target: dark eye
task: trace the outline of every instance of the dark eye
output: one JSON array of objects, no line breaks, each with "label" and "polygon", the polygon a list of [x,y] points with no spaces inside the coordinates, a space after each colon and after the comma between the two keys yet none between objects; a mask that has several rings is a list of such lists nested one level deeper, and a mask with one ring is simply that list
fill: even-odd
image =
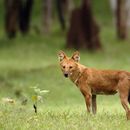
[{"label": "dark eye", "polygon": [[65,68],[65,66],[62,67]]},{"label": "dark eye", "polygon": [[71,69],[72,69],[72,66],[68,67]]}]

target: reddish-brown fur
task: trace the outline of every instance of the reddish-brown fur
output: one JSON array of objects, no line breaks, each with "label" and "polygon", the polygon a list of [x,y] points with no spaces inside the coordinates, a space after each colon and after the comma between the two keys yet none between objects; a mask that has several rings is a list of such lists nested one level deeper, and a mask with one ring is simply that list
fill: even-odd
[{"label": "reddish-brown fur", "polygon": [[65,77],[69,77],[72,82],[75,83],[78,88],[79,88],[85,99],[87,110],[89,113],[91,110],[91,105],[92,107],[92,111],[95,115],[96,113],[96,108],[97,110],[96,101],[96,95],[99,94],[104,94],[109,95],[116,94],[118,91],[122,105],[126,112],[127,119],[130,120],[130,110],[128,104],[129,106],[130,101],[128,101],[130,97],[130,73],[126,71],[108,70],[99,70],[91,68],[85,67],[85,66],[78,63],[80,58],[79,53],[80,52],[75,52],[71,58],[67,57],[65,53],[62,51],[61,50],[58,54],[60,61],[60,62],[61,69]]}]

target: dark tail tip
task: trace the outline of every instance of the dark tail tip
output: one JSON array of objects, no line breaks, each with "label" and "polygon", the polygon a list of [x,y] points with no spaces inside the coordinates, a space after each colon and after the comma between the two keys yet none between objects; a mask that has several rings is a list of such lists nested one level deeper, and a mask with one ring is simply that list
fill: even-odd
[{"label": "dark tail tip", "polygon": [[128,101],[130,105],[130,92],[129,90]]}]

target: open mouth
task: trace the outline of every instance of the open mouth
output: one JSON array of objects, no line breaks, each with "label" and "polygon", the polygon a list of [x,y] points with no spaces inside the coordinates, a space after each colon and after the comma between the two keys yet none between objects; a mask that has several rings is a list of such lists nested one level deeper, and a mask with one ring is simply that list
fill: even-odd
[{"label": "open mouth", "polygon": [[67,79],[68,75],[68,74],[64,74],[64,75]]}]

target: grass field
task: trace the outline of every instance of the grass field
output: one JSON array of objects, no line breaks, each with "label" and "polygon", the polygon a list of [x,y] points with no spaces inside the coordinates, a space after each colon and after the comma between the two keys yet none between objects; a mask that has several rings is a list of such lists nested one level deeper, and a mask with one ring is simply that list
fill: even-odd
[{"label": "grass field", "polygon": [[[118,95],[114,96],[98,96],[97,102],[98,106],[98,111],[96,116],[90,115],[87,114],[84,100],[83,96],[79,92],[78,88],[67,79],[64,78],[60,70],[58,63],[57,52],[62,49],[70,56],[74,50],[69,50],[65,49],[65,34],[60,31],[57,24],[53,27],[51,35],[47,36],[40,34],[37,35],[32,29],[28,36],[22,37],[19,33],[16,39],[9,41],[5,36],[3,30],[3,26],[0,25],[1,28],[0,33],[0,130],[130,130],[130,121],[126,120],[124,109],[122,107],[119,100]],[[92,67],[100,69],[120,69],[130,71],[130,38],[126,41],[120,41],[116,39],[115,31],[112,25],[107,21],[108,17],[106,17],[101,21],[99,21],[101,26],[103,24],[100,35],[103,48],[101,51],[94,52],[90,52],[85,50],[80,51],[81,55],[81,63],[89,67]],[[38,102],[38,112],[36,115],[34,112],[32,98],[34,94],[32,87],[37,85],[41,89],[49,90],[50,92],[46,94],[44,98],[42,103]],[[11,98],[15,100],[15,103],[6,103],[1,100],[6,97]],[[27,98],[27,105],[21,105],[23,98]],[[21,96],[19,98],[16,92],[19,92]],[[101,15],[97,14],[97,18],[100,19]],[[103,12],[101,16],[104,16]]]}]

